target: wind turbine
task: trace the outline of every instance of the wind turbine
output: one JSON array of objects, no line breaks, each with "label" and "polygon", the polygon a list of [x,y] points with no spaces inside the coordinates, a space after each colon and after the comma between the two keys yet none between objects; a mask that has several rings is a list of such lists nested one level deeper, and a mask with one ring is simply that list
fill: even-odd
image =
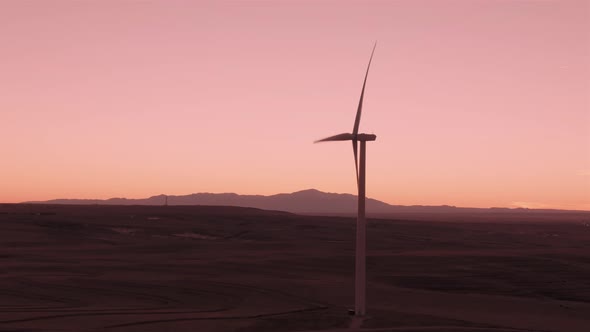
[{"label": "wind turbine", "polygon": [[[376,135],[370,134],[358,133],[362,110],[363,100],[368,73],[376,45],[376,43],[373,48],[367,69],[362,89],[352,133],[345,133],[336,135],[315,141],[314,143],[333,141],[344,141],[351,140],[354,154],[358,192],[358,213],[357,218],[356,241],[355,274],[355,316],[364,316],[366,312],[366,230],[365,207],[365,174],[366,152],[366,141],[376,141]],[[359,141],[360,143],[360,162],[357,154]]]}]

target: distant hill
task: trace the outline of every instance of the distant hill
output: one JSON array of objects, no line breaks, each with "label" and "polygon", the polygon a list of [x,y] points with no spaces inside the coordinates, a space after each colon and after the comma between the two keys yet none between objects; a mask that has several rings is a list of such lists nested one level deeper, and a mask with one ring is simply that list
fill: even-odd
[{"label": "distant hill", "polygon": [[[198,193],[177,196],[168,194],[167,205],[196,205],[252,207],[267,210],[278,210],[296,213],[325,214],[337,213],[348,214],[356,213],[357,205],[356,195],[346,194],[327,193],[312,189],[290,193],[283,193],[269,196],[257,195],[240,195],[233,193]],[[25,202],[29,203],[62,204],[77,205],[164,205],[167,195],[158,195],[142,199],[112,198],[104,200],[88,199],[58,199],[40,202]],[[368,198],[366,204],[368,212],[385,213],[389,212],[392,205],[373,199]]]},{"label": "distant hill", "polygon": [[[349,194],[327,193],[312,189],[295,192],[278,194],[268,196],[258,195],[240,195],[233,193],[198,193],[177,196],[168,194],[168,205],[195,205],[252,207],[267,210],[276,210],[304,214],[345,215],[355,215],[357,210],[357,196]],[[494,208],[489,209],[473,208],[462,208],[451,206],[407,206],[393,205],[377,200],[368,198],[366,202],[366,210],[368,215],[386,217],[392,214],[403,215],[418,213],[422,214],[475,213],[504,213],[517,214],[521,213],[550,212],[555,213],[568,212],[561,210],[541,210]],[[164,205],[167,195],[158,195],[142,199],[112,198],[103,200],[73,199],[58,199],[40,202],[25,202],[32,203],[82,205]]]}]

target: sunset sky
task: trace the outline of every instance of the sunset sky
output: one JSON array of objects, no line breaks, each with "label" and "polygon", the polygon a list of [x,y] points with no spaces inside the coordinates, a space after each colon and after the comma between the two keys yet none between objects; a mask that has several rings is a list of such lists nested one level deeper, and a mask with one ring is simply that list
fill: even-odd
[{"label": "sunset sky", "polygon": [[367,196],[393,204],[450,205],[476,207],[509,207],[590,209],[590,2],[561,0],[349,1],[209,1],[1,0],[0,5],[0,202],[72,198],[147,197],[159,194],[181,195],[199,192],[254,194],[272,194],[314,188],[327,192],[356,193],[352,148],[349,142],[313,144],[316,139],[352,130],[363,77],[373,43],[378,42],[367,85],[361,131],[378,135],[367,147]]}]

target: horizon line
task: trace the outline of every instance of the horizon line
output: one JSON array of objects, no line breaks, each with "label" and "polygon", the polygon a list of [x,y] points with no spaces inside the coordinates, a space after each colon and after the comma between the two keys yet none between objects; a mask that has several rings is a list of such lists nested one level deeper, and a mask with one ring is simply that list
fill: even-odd
[{"label": "horizon line", "polygon": [[[235,192],[214,192],[204,191],[185,194],[168,194],[162,193],[144,197],[119,197],[97,198],[53,198],[41,200],[33,200],[18,202],[0,202],[0,204],[40,204],[47,203],[51,201],[67,200],[86,201],[105,201],[118,199],[125,200],[138,200],[147,199],[160,196],[173,197],[187,196],[201,194],[209,194],[216,195],[231,194],[241,196],[257,196],[266,197],[280,195],[288,195],[308,191],[315,191],[326,194],[347,195],[357,197],[358,195],[350,193],[344,193],[325,191],[313,188],[309,188],[290,192],[280,192],[272,194],[242,194]],[[518,206],[508,207],[510,206],[489,206],[485,207],[463,206],[459,206],[452,204],[413,204],[409,205],[401,204],[395,204],[375,198],[367,197],[367,199],[375,200],[388,205],[395,207],[448,207],[460,209],[498,209],[521,210],[546,210],[567,211],[590,212],[590,210],[575,208],[566,208],[546,207],[540,206],[536,207]],[[539,203],[530,203],[534,205]]]}]

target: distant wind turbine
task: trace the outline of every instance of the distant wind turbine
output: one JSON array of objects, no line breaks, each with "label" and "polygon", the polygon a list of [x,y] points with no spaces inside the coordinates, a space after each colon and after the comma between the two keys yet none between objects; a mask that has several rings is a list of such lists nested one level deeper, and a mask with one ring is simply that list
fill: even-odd
[{"label": "distant wind turbine", "polygon": [[[365,184],[366,142],[376,140],[376,135],[370,134],[358,133],[367,78],[370,66],[376,45],[376,43],[373,48],[367,69],[357,110],[356,116],[352,133],[344,133],[325,138],[314,142],[315,143],[331,141],[344,141],[351,140],[352,144],[355,162],[358,192],[358,213],[357,218],[356,241],[355,276],[355,310],[354,312],[356,316],[364,316],[366,312],[366,232],[365,205]],[[358,142],[360,142],[360,164],[357,156]]]}]

